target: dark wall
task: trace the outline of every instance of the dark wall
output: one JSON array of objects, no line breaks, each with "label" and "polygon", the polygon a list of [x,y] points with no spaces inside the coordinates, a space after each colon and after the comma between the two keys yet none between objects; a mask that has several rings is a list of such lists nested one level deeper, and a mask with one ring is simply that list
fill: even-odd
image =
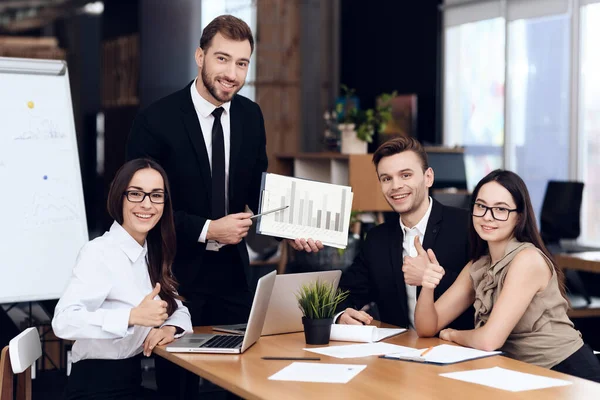
[{"label": "dark wall", "polygon": [[418,103],[417,138],[423,142],[440,143],[441,135],[437,133],[440,115],[438,103],[439,67],[441,63],[441,17],[438,7],[441,0],[372,0],[367,3],[357,0],[342,0],[341,9],[341,82],[356,90],[361,102],[361,108],[372,108],[377,95],[395,90],[400,94],[416,93]]},{"label": "dark wall", "polygon": [[139,0],[104,0],[103,24],[102,28],[103,40],[108,40],[117,38],[118,37],[139,33],[139,14],[138,10]]}]

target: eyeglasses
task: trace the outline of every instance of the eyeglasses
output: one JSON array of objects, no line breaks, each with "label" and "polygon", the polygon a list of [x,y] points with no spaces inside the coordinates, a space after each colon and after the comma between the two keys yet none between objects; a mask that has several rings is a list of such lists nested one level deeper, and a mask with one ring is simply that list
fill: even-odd
[{"label": "eyeglasses", "polygon": [[472,215],[476,217],[484,217],[489,210],[492,216],[495,220],[502,221],[507,221],[511,212],[517,211],[517,209],[510,209],[503,207],[489,207],[479,203],[473,203]]},{"label": "eyeglasses", "polygon": [[129,190],[124,192],[125,197],[126,196],[127,200],[133,203],[140,203],[144,201],[147,195],[149,198],[151,203],[158,204],[164,204],[168,193],[162,192],[150,192],[150,193],[137,190]]}]

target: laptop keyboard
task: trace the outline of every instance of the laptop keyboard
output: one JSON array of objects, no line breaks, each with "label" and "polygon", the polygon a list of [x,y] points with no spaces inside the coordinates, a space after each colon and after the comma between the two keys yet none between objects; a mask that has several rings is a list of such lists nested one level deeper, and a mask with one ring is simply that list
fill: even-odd
[{"label": "laptop keyboard", "polygon": [[235,348],[240,347],[243,342],[244,336],[236,335],[215,335],[205,343],[198,347],[205,348]]}]

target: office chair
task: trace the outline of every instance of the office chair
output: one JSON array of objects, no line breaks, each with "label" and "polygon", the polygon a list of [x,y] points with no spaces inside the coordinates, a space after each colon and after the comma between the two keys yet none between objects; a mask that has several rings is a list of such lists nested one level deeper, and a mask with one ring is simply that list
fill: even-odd
[{"label": "office chair", "polygon": [[[573,246],[567,248],[561,245],[561,239],[577,239],[580,234],[580,217],[584,183],[572,181],[549,181],[547,187],[542,206],[540,218],[540,234],[546,246],[551,253],[571,253],[589,250],[589,248]],[[578,272],[567,268],[564,272],[567,286],[577,293],[581,294],[588,305],[591,304],[591,298]]]},{"label": "office chair", "polygon": [[580,233],[580,216],[584,183],[580,182],[558,181],[549,181],[547,187],[542,207],[540,218],[540,233],[544,241],[547,246],[558,246],[557,250],[563,252],[567,250],[560,248],[560,240],[565,239],[575,239],[579,237]]},{"label": "office chair", "polygon": [[33,327],[25,330],[10,341],[9,345],[3,348],[0,357],[0,400],[13,400],[14,392],[14,375],[18,373],[17,383],[16,400],[31,400],[32,395],[31,384],[31,367],[42,354],[41,345],[37,329]]}]

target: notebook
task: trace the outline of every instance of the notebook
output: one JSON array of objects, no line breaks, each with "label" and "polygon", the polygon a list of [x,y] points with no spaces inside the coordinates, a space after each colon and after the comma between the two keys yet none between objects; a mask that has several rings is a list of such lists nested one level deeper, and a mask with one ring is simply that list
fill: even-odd
[{"label": "notebook", "polygon": [[248,323],[248,328],[244,335],[208,334],[196,334],[186,335],[166,346],[166,351],[171,352],[223,353],[224,354],[238,354],[242,353],[250,347],[259,339],[265,319],[267,309],[275,281],[276,270],[259,279],[252,306]]},{"label": "notebook", "polygon": [[419,362],[431,364],[442,365],[452,364],[475,359],[493,356],[503,353],[500,351],[492,351],[490,352],[459,346],[444,344],[430,348],[429,352],[427,348],[421,349],[413,349],[396,353],[386,354],[380,358]]},{"label": "notebook", "polygon": [[[336,290],[341,276],[341,271],[337,270],[331,271],[324,271],[305,273],[289,274],[277,275],[269,304],[261,335],[270,335],[303,331],[302,318],[302,312],[298,306],[296,294],[300,289],[302,285],[318,281],[332,283]],[[214,326],[212,330],[231,333],[244,334],[248,324],[243,324]]]}]

